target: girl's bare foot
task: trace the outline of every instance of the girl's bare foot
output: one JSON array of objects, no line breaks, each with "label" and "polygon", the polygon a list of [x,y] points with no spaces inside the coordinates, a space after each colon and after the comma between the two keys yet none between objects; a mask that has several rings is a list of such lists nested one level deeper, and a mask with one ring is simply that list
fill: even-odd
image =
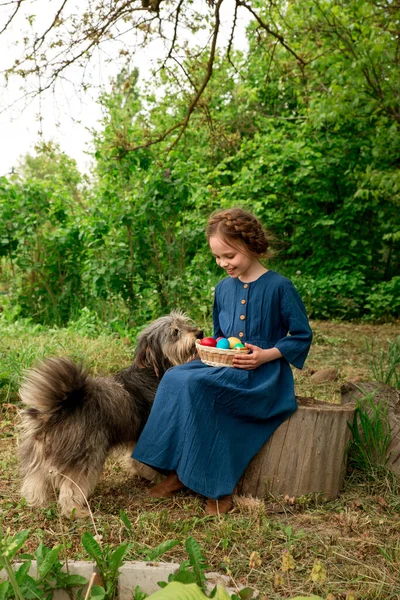
[{"label": "girl's bare foot", "polygon": [[167,498],[172,496],[185,486],[179,479],[176,473],[172,472],[160,483],[155,486],[149,490],[148,495],[149,497],[158,498]]},{"label": "girl's bare foot", "polygon": [[233,508],[233,504],[232,495],[228,495],[220,498],[216,500],[212,499],[207,499],[207,502],[205,511],[207,515],[214,515],[225,514],[229,512]]}]

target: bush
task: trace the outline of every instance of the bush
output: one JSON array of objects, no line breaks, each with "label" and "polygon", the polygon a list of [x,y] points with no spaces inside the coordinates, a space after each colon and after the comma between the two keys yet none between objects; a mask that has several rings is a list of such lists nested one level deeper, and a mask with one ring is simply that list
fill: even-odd
[{"label": "bush", "polygon": [[366,291],[365,277],[363,273],[355,273],[337,272],[330,275],[325,275],[321,277],[312,277],[305,275],[297,274],[291,278],[304,302],[308,313],[309,317],[315,319],[353,319],[361,317],[363,313],[363,308]]},{"label": "bush", "polygon": [[366,319],[373,320],[393,318],[400,318],[400,276],[395,276],[389,281],[382,282],[371,288],[371,292],[366,296],[366,302],[364,307],[367,312],[364,318]]}]

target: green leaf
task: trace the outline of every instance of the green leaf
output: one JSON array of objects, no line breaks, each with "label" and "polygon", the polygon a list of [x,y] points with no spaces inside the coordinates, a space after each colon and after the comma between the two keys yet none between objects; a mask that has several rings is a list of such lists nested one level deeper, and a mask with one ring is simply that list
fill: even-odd
[{"label": "green leaf", "polygon": [[42,598],[43,594],[41,587],[39,587],[34,579],[27,574],[23,581],[20,585],[23,597],[29,600],[32,599]]},{"label": "green leaf", "polygon": [[40,542],[37,547],[34,553],[37,561],[37,564],[38,570],[43,561],[45,556],[48,549],[44,546],[43,542]]},{"label": "green leaf", "polygon": [[128,531],[129,533],[133,533],[133,528],[131,523],[127,515],[123,509],[120,509],[120,518],[123,523]]},{"label": "green leaf", "polygon": [[168,540],[163,542],[157,546],[153,549],[146,553],[146,560],[155,560],[162,555],[169,551],[176,546],[180,544],[180,541],[176,540]]},{"label": "green leaf", "polygon": [[205,577],[204,572],[208,566],[199,544],[193,537],[189,536],[186,541],[185,545],[193,571],[196,576],[196,582],[201,588],[205,589],[206,580]]},{"label": "green leaf", "polygon": [[11,560],[22,546],[25,542],[30,532],[29,528],[28,530],[24,530],[15,534],[9,542],[7,549],[8,550],[7,555],[8,559]]},{"label": "green leaf", "polygon": [[110,556],[108,561],[109,567],[115,573],[120,567],[122,565],[123,559],[126,553],[130,548],[131,544],[126,543],[121,545],[114,550]]},{"label": "green leaf", "polygon": [[65,577],[62,577],[63,584],[67,587],[71,587],[80,586],[86,585],[88,582],[87,578],[77,574],[66,574]]},{"label": "green leaf", "polygon": [[85,532],[81,538],[82,544],[88,553],[91,558],[96,562],[97,566],[102,567],[104,562],[102,550],[99,544],[89,532]]},{"label": "green leaf", "polygon": [[186,584],[196,583],[197,585],[197,578],[196,574],[191,571],[187,570],[183,571],[180,571],[177,573],[173,575],[173,580],[176,581]]},{"label": "green leaf", "polygon": [[253,598],[254,592],[253,588],[245,587],[238,592],[238,594],[241,600],[247,600]]},{"label": "green leaf", "polygon": [[62,546],[58,546],[53,549],[47,553],[43,561],[38,569],[38,574],[40,579],[44,579],[50,572],[53,566],[58,560],[58,556]]},{"label": "green leaf", "polygon": [[23,563],[15,573],[15,577],[18,583],[21,584],[26,577],[32,564],[31,561],[26,561],[28,562]]},{"label": "green leaf", "polygon": [[105,597],[106,593],[103,587],[99,586],[93,586],[91,590],[90,596],[90,600],[103,600]]},{"label": "green leaf", "polygon": [[[187,585],[177,582],[171,582],[164,588],[152,594],[148,598],[148,600],[205,600],[207,597],[197,584],[194,583]],[[229,595],[223,587],[218,586],[214,598],[216,600],[230,600]]]},{"label": "green leaf", "polygon": [[7,581],[3,581],[5,582],[0,583],[0,600],[5,600],[8,588],[9,588],[9,582]]},{"label": "green leaf", "polygon": [[148,595],[145,593],[141,591],[140,586],[136,586],[134,591],[133,600],[144,600],[148,598]]}]

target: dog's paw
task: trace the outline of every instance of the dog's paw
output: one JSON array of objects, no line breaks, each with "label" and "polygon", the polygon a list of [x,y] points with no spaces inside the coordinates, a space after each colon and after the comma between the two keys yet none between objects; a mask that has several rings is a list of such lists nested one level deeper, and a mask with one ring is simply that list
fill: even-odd
[{"label": "dog's paw", "polygon": [[73,520],[82,519],[86,519],[90,516],[90,512],[87,508],[80,506],[77,506],[73,507],[61,507],[61,511],[63,515],[69,519]]}]

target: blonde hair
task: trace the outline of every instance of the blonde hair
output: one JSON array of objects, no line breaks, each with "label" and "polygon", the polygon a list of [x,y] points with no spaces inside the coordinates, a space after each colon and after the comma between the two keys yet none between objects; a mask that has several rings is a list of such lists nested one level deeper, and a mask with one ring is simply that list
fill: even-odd
[{"label": "blonde hair", "polygon": [[206,232],[207,240],[216,235],[221,237],[226,243],[243,251],[251,255],[261,257],[269,257],[270,241],[272,237],[264,228],[258,219],[250,213],[240,208],[233,208],[215,212],[210,216],[207,223]]}]

